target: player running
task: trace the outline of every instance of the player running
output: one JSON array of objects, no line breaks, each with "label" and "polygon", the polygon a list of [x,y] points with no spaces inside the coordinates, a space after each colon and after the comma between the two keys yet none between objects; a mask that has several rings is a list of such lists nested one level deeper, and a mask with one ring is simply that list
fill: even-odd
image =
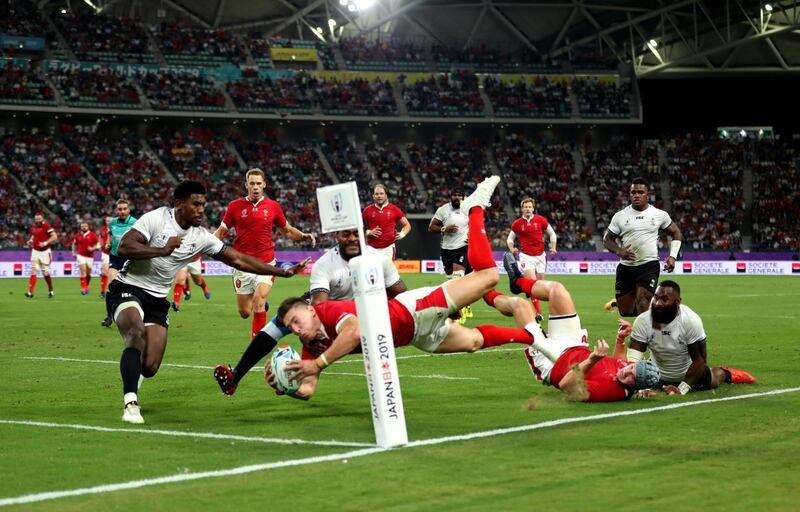
[{"label": "player running", "polygon": [[74,235],[72,245],[72,255],[75,257],[78,264],[80,273],[81,295],[88,295],[94,258],[94,251],[99,248],[99,238],[94,232],[90,230],[88,222],[81,222],[79,231]]},{"label": "player running", "polygon": [[176,273],[199,254],[206,254],[239,270],[253,274],[291,277],[304,266],[306,261],[284,270],[265,263],[257,258],[243,254],[227,246],[200,226],[203,220],[206,201],[206,189],[198,181],[184,181],[174,189],[174,208],[162,207],[145,214],[122,239],[117,253],[128,260],[109,288],[107,299],[111,306],[113,316],[124,342],[124,348],[120,361],[120,369],[123,385],[123,421],[136,424],[144,423],[138,401],[139,376],[152,377],[158,372],[166,347],[169,303],[166,298]]},{"label": "player running", "polygon": [[[240,252],[257,258],[271,265],[276,265],[274,252],[273,229],[277,228],[280,234],[296,242],[305,242],[314,245],[316,241],[313,234],[303,232],[289,224],[279,203],[264,196],[265,174],[261,169],[253,168],[246,172],[247,196],[230,202],[220,225],[213,234],[222,241],[230,229],[235,231],[234,248]],[[237,307],[241,318],[246,319],[252,314],[251,340],[266,324],[267,299],[275,278],[269,275],[259,275],[235,270],[233,274],[233,283],[237,301]]]}]

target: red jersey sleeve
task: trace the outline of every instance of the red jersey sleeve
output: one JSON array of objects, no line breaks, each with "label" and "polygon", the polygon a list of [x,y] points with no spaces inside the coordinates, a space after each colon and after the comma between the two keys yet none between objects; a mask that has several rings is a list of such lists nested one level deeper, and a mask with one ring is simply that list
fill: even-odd
[{"label": "red jersey sleeve", "polygon": [[279,228],[283,227],[287,225],[287,220],[283,211],[279,203],[275,202],[274,207],[275,205],[274,218],[274,225]]},{"label": "red jersey sleeve", "polygon": [[519,227],[520,223],[520,219],[517,219],[512,223],[511,228],[512,232],[519,236],[520,232],[520,228]]},{"label": "red jersey sleeve", "polygon": [[406,216],[403,210],[399,207],[392,203],[392,205],[395,211],[396,220],[398,221],[402,218]]},{"label": "red jersey sleeve", "polygon": [[234,206],[234,202],[230,202],[226,210],[222,221],[228,229],[234,228],[236,221],[236,216],[234,212],[235,208]]},{"label": "red jersey sleeve", "polygon": [[541,216],[540,215],[540,219],[542,224],[542,229],[543,231],[547,229],[549,227],[549,223],[545,217]]}]

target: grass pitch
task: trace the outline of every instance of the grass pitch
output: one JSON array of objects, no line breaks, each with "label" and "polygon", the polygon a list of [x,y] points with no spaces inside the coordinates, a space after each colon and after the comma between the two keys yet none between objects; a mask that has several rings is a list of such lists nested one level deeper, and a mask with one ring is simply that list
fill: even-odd
[{"label": "grass pitch", "polygon": [[[209,278],[213,298],[207,302],[198,291],[171,320],[168,349],[158,376],[145,382],[139,394],[147,424],[139,430],[121,422],[121,384],[118,369],[121,341],[115,328],[102,329],[103,305],[96,293],[80,297],[78,279],[55,279],[56,297],[48,301],[42,281],[33,300],[23,298],[28,280],[0,279],[1,352],[0,437],[4,451],[0,460],[0,504],[23,510],[194,510],[198,509],[423,510],[681,510],[797,510],[800,488],[795,462],[800,458],[800,348],[797,325],[800,280],[788,277],[720,277],[686,276],[680,279],[685,303],[702,316],[707,334],[710,363],[745,368],[760,380],[753,386],[723,386],[718,391],[611,404],[567,403],[557,390],[535,383],[516,344],[469,355],[431,356],[410,347],[397,350],[410,447],[381,452],[368,447],[374,442],[362,362],[354,357],[336,364],[324,373],[316,395],[309,403],[276,396],[265,385],[258,365],[231,399],[221,394],[212,376],[212,367],[221,362],[235,363],[246,344],[251,321],[239,319],[228,278]],[[614,338],[616,316],[601,310],[613,291],[613,276],[564,277],[591,337]],[[277,283],[271,296],[272,305],[307,288],[307,276]],[[469,325],[510,322],[480,302]],[[404,275],[410,288],[440,282],[438,275]],[[12,499],[49,493],[53,499],[17,505]],[[292,336],[284,339],[297,348],[300,343]]]}]

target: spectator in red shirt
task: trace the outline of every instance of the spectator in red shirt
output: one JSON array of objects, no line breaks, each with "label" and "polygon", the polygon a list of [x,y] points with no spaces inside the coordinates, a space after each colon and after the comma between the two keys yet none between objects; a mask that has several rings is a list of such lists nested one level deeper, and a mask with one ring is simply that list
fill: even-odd
[{"label": "spectator in red shirt", "polygon": [[[395,242],[403,239],[411,231],[411,226],[403,211],[395,205],[388,202],[386,187],[382,184],[376,184],[373,190],[374,203],[368,206],[363,210],[362,215],[366,230],[367,244],[379,250],[392,260],[396,260],[396,249]],[[397,233],[396,226],[399,221],[402,229]]]}]

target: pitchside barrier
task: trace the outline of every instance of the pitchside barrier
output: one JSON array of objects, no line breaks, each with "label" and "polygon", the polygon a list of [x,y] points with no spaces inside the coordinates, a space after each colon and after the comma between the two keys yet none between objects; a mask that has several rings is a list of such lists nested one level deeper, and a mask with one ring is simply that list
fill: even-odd
[{"label": "pitchside barrier", "polygon": [[[674,274],[687,275],[773,275],[800,276],[800,262],[792,261],[682,261],[676,262]],[[578,262],[553,261],[548,263],[546,273],[550,275],[615,275],[617,263],[608,261]],[[441,260],[404,260],[396,262],[400,273],[444,273]],[[25,278],[30,276],[30,261],[13,261],[0,263],[0,278]],[[76,261],[56,261],[51,264],[50,269],[52,277],[78,277],[80,273]],[[202,274],[212,276],[230,276],[233,270],[221,262],[211,260],[202,262]],[[100,261],[94,261],[92,276],[100,276],[101,265]],[[294,260],[278,261],[278,265],[288,267],[298,262]],[[501,260],[496,260],[499,272],[505,273]],[[307,275],[313,266],[313,262],[302,271]]]}]

